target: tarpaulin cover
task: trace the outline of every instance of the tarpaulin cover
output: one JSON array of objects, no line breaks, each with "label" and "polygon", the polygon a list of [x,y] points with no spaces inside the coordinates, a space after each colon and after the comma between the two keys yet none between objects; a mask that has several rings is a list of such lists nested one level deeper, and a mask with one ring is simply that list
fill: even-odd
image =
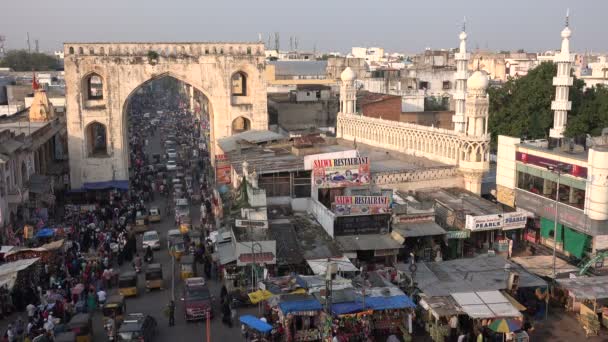
[{"label": "tarpaulin cover", "polygon": [[322,307],[318,300],[314,299],[307,299],[305,300],[291,301],[283,302],[279,302],[279,306],[284,315],[294,312],[305,311],[310,311],[321,310]]},{"label": "tarpaulin cover", "polygon": [[263,333],[267,333],[271,331],[272,330],[272,326],[254,316],[250,315],[245,315],[239,317],[240,322],[246,325],[251,328]]},{"label": "tarpaulin cover", "polygon": [[116,181],[112,181],[94,182],[84,183],[83,188],[87,190],[99,190],[110,189],[114,188],[122,190],[128,190],[129,188],[129,184],[128,180],[114,180]]},{"label": "tarpaulin cover", "polygon": [[41,238],[52,237],[54,234],[55,233],[53,229],[49,228],[43,228],[37,232],[36,237]]},{"label": "tarpaulin cover", "polygon": [[265,290],[258,290],[247,294],[252,304],[256,304],[262,301],[264,301],[268,299],[274,295],[269,291]]},{"label": "tarpaulin cover", "polygon": [[365,308],[376,310],[398,309],[411,308],[416,306],[410,298],[406,295],[396,295],[398,296],[382,297],[365,297]]},{"label": "tarpaulin cover", "polygon": [[345,302],[343,303],[336,303],[331,305],[331,310],[333,314],[338,315],[353,313],[355,312],[362,311],[364,307],[362,302]]},{"label": "tarpaulin cover", "polygon": [[589,236],[578,232],[568,227],[565,227],[564,232],[564,248],[573,255],[579,258],[583,257],[583,253],[587,246],[589,241]]}]

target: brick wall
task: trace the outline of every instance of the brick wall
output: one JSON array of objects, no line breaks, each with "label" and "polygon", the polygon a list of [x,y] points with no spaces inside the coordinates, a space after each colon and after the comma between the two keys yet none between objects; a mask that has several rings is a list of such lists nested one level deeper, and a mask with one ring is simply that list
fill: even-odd
[{"label": "brick wall", "polygon": [[361,106],[361,111],[364,116],[379,118],[386,119],[384,120],[400,121],[401,111],[401,97],[390,97],[392,98],[385,99],[381,101],[371,103],[363,104]]}]

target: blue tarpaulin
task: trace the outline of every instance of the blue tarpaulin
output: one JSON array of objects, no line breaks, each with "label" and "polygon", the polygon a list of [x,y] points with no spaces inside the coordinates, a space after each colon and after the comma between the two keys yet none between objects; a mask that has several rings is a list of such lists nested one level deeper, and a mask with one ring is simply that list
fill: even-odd
[{"label": "blue tarpaulin", "polygon": [[279,306],[284,315],[287,315],[288,313],[304,311],[310,311],[321,310],[322,307],[318,300],[314,299],[307,299],[303,300],[291,301],[283,302],[279,302]]},{"label": "blue tarpaulin", "polygon": [[49,228],[43,228],[36,233],[36,237],[41,238],[52,237],[54,234],[55,233],[53,229]]},{"label": "blue tarpaulin", "polygon": [[112,181],[92,182],[84,183],[83,188],[87,190],[98,190],[113,189],[113,188],[121,190],[129,190],[129,180],[116,180]]},{"label": "blue tarpaulin", "polygon": [[416,306],[410,298],[406,295],[396,295],[398,296],[382,297],[365,297],[365,308],[368,309],[378,310],[397,309],[412,308]]},{"label": "blue tarpaulin", "polygon": [[244,315],[239,318],[240,322],[246,325],[251,328],[263,333],[267,333],[271,331],[272,330],[272,326],[254,316],[250,315]]},{"label": "blue tarpaulin", "polygon": [[363,303],[361,302],[345,302],[343,303],[336,303],[331,305],[331,310],[334,315],[339,315],[352,313],[356,312],[363,311]]}]

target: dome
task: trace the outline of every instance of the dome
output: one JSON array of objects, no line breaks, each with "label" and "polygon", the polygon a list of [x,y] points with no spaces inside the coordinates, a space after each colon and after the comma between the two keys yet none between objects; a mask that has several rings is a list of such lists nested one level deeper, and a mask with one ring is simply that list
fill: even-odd
[{"label": "dome", "polygon": [[353,70],[349,67],[348,67],[342,72],[340,77],[342,81],[351,81],[355,79],[356,77],[356,75]]},{"label": "dome", "polygon": [[467,38],[467,36],[466,31],[465,33],[464,31],[460,33],[459,38],[461,40],[466,40]]},{"label": "dome", "polygon": [[467,83],[467,88],[473,90],[486,90],[489,84],[489,80],[486,72],[478,70],[477,70],[468,78]]},{"label": "dome", "polygon": [[563,31],[562,29],[561,36],[563,38],[569,38],[571,35],[571,29],[570,31],[569,27],[565,27]]}]

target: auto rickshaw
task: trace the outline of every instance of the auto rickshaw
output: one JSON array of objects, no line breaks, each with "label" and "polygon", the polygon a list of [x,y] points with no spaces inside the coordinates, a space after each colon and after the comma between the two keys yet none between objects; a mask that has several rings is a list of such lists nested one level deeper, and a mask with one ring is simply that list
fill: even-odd
[{"label": "auto rickshaw", "polygon": [[142,233],[148,230],[148,215],[144,215],[143,213],[138,212],[136,217],[134,231],[136,233]]},{"label": "auto rickshaw", "polygon": [[181,258],[180,263],[180,275],[182,280],[197,276],[196,275],[196,264],[193,256],[191,255],[186,255]]},{"label": "auto rickshaw", "polygon": [[106,303],[102,306],[102,311],[104,319],[114,319],[116,325],[118,325],[123,321],[123,317],[126,312],[126,306],[124,296],[120,295],[112,295],[107,298]]},{"label": "auto rickshaw", "polygon": [[197,230],[190,230],[188,233],[191,243],[194,243],[196,247],[198,247],[202,245],[203,241],[201,232]]},{"label": "auto rickshaw", "polygon": [[88,342],[92,341],[93,337],[92,326],[92,321],[91,316],[87,313],[79,313],[72,317],[69,323],[67,324],[68,330],[74,333],[76,337],[75,342]]},{"label": "auto rickshaw", "polygon": [[172,237],[170,241],[170,245],[169,252],[175,259],[179,261],[182,256],[185,252],[185,243],[183,237],[179,236],[180,237]]},{"label": "auto rickshaw", "polygon": [[191,218],[188,216],[180,216],[179,219],[179,229],[182,234],[188,234],[191,229]]},{"label": "auto rickshaw", "polygon": [[161,264],[156,263],[154,264],[149,264],[145,272],[146,288],[147,290],[156,289],[163,289],[163,279],[162,268]]},{"label": "auto rickshaw", "polygon": [[152,208],[149,210],[149,214],[148,218],[149,222],[161,222],[161,216],[160,209],[158,208]]},{"label": "auto rickshaw", "polygon": [[131,296],[137,296],[137,274],[133,271],[128,271],[119,275],[119,279],[118,284],[120,296],[121,295],[126,297]]}]

